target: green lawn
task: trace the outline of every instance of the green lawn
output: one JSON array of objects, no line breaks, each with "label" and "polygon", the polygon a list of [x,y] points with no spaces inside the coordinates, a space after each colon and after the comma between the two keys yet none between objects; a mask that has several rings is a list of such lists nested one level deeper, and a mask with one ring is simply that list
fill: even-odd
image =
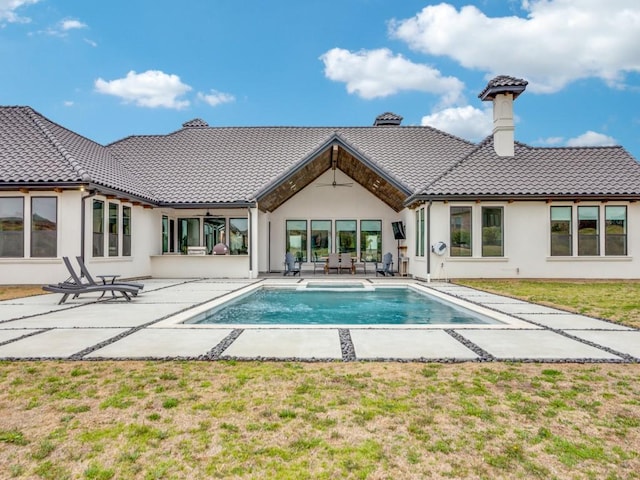
[{"label": "green lawn", "polygon": [[640,366],[625,364],[552,364],[468,363],[461,364],[367,363],[172,362],[0,362],[0,478],[91,479],[431,479],[640,479]]},{"label": "green lawn", "polygon": [[583,314],[615,321],[640,329],[640,281],[575,281],[537,280],[494,280],[480,279],[478,280],[460,280],[455,283],[487,291],[510,296]]}]

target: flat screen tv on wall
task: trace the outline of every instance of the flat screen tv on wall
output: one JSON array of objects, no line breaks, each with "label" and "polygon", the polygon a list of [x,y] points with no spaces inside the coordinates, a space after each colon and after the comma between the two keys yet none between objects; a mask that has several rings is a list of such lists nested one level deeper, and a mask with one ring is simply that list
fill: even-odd
[{"label": "flat screen tv on wall", "polygon": [[405,231],[404,226],[402,222],[392,222],[392,227],[394,234],[394,239],[398,240],[402,240],[406,239]]}]

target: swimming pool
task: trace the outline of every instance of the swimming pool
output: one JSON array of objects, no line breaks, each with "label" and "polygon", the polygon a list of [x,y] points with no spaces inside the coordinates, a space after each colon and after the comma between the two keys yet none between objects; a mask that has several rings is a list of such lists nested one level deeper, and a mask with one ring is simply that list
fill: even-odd
[{"label": "swimming pool", "polygon": [[394,287],[374,288],[369,285],[360,285],[350,284],[346,286],[331,285],[290,288],[259,288],[250,293],[201,313],[189,319],[186,323],[209,324],[295,325],[465,325],[500,324],[501,322],[423,293],[408,287]]}]

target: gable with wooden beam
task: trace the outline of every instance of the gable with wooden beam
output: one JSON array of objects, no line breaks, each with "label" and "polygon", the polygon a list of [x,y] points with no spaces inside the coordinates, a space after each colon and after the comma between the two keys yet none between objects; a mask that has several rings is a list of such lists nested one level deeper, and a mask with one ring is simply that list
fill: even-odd
[{"label": "gable with wooden beam", "polygon": [[[398,212],[404,208],[404,203],[410,194],[409,190],[395,181],[383,171],[361,156],[347,145],[338,139],[334,138],[317,151],[259,193],[256,198],[261,211],[274,211],[304,188],[311,186],[321,175],[330,170],[340,170],[379,199]],[[334,175],[334,182],[323,185],[329,188],[339,188],[346,185],[336,184]]]}]

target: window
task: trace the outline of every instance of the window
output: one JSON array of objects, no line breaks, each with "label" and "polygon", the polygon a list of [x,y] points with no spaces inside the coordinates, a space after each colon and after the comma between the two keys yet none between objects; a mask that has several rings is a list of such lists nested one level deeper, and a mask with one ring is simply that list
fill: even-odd
[{"label": "window", "polygon": [[504,256],[503,239],[503,207],[482,207],[482,257],[500,257]]},{"label": "window", "polygon": [[605,206],[605,255],[627,255],[627,210],[625,206]]},{"label": "window", "polygon": [[57,197],[33,197],[31,203],[31,257],[57,257]]},{"label": "window", "polygon": [[356,220],[336,220],[336,247],[337,249],[336,253],[351,253],[352,257],[357,255],[357,224]]},{"label": "window", "polygon": [[207,254],[213,254],[213,247],[219,243],[226,244],[226,220],[223,218],[204,218],[204,245],[206,246]]},{"label": "window", "polygon": [[187,254],[188,250],[188,246],[200,246],[200,223],[198,218],[180,218],[178,221],[178,243],[179,251],[184,254]]},{"label": "window", "polygon": [[360,223],[360,259],[364,261],[369,261],[382,262],[382,224],[381,220],[362,220]]},{"label": "window", "polygon": [[307,262],[307,224],[306,220],[286,220],[286,251],[290,253],[299,261]]},{"label": "window", "polygon": [[123,206],[122,219],[122,231],[123,235],[122,256],[131,256],[131,207],[127,206]]},{"label": "window", "polygon": [[118,204],[113,203],[109,203],[108,207],[109,211],[108,229],[109,233],[108,242],[108,246],[109,256],[118,256],[118,238],[119,208]]},{"label": "window", "polygon": [[572,207],[568,206],[558,206],[556,207],[551,207],[551,226],[550,230],[551,234],[551,256],[572,256]]},{"label": "window", "polygon": [[0,199],[0,257],[24,257],[24,200],[20,197],[4,197]]},{"label": "window", "polygon": [[424,208],[420,208],[420,209],[416,211],[416,247],[415,252],[416,256],[424,256],[425,230],[425,219]]},{"label": "window", "polygon": [[100,257],[104,256],[104,202],[95,199],[93,202],[93,257]]},{"label": "window", "polygon": [[583,256],[592,256],[599,255],[599,231],[598,227],[599,207],[595,206],[586,206],[582,207],[578,207],[578,255]]},{"label": "window", "polygon": [[168,253],[169,251],[169,220],[167,216],[162,216],[162,253]]},{"label": "window", "polygon": [[451,256],[472,256],[472,238],[471,234],[472,220],[472,207],[451,207],[450,214],[450,252]]},{"label": "window", "polygon": [[243,255],[248,254],[248,244],[249,240],[248,227],[248,218],[229,218],[230,242],[229,247],[231,255]]},{"label": "window", "polygon": [[311,253],[313,261],[317,261],[318,258],[327,257],[331,250],[332,225],[330,220],[311,220]]}]

